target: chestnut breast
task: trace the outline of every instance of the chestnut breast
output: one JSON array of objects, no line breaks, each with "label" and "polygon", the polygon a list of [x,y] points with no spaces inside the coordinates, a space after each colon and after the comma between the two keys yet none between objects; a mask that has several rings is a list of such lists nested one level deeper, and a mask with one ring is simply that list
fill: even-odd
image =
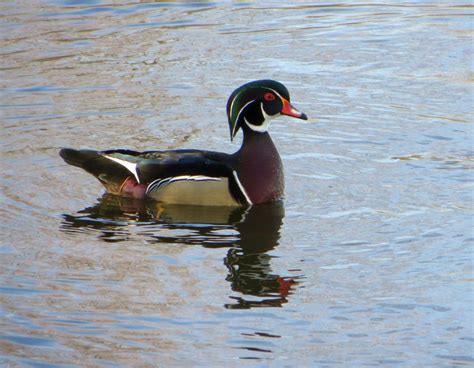
[{"label": "chestnut breast", "polygon": [[254,204],[269,202],[278,200],[283,196],[284,188],[284,178],[283,167],[281,159],[275,146],[268,133],[259,133],[248,137],[252,139],[245,139],[241,149],[236,153],[238,165],[238,176],[249,197]]}]

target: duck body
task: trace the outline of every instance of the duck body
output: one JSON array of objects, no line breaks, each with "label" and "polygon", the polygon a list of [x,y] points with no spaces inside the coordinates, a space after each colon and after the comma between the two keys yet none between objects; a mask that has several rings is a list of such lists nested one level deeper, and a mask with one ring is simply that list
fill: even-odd
[{"label": "duck body", "polygon": [[227,111],[232,139],[241,127],[244,135],[242,147],[233,154],[212,151],[188,149],[140,152],[124,149],[100,151],[88,150],[62,149],[59,154],[67,163],[81,168],[93,175],[101,182],[109,193],[122,196],[143,199],[147,198],[166,203],[195,205],[232,206],[250,205],[276,201],[282,198],[284,190],[284,178],[282,162],[277,150],[267,130],[268,120],[276,115],[284,114],[306,120],[306,116],[295,109],[289,103],[289,96],[285,87],[278,82],[267,80],[250,82],[233,92],[227,104]]},{"label": "duck body", "polygon": [[[241,149],[233,154],[199,150],[179,150],[138,152],[127,150],[115,150],[101,151],[62,149],[60,154],[67,163],[80,167],[96,177],[104,186],[109,193],[122,196],[142,199],[149,198],[166,203],[200,205],[233,206],[271,202],[280,199],[284,190],[283,168],[278,152],[268,133],[258,137],[249,144],[243,144]],[[256,149],[263,152],[255,157],[254,153]]]}]

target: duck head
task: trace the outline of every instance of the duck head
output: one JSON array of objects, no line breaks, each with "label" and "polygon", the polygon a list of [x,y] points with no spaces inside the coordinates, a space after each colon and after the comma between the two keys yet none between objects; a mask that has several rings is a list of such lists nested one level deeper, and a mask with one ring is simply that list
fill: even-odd
[{"label": "duck head", "polygon": [[290,104],[290,97],[287,88],[282,84],[273,80],[257,80],[243,85],[234,91],[231,95],[227,103],[227,113],[231,137],[231,141],[238,132],[239,128],[248,129],[255,132],[267,132],[271,119],[275,118],[281,115],[285,115],[300,119],[307,120],[307,116],[303,113],[299,111]]}]

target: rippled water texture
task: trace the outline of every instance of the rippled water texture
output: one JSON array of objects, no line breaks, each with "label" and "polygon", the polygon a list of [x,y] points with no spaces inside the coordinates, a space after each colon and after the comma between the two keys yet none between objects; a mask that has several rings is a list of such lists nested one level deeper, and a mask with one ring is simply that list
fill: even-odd
[{"label": "rippled water texture", "polygon": [[[404,366],[473,366],[473,174],[472,7],[468,1],[405,2],[333,2],[229,1],[109,2],[98,0],[4,1],[0,2],[2,239],[0,251],[0,366],[260,366]],[[105,196],[99,183],[82,171],[66,165],[58,156],[59,147],[152,149],[201,148],[233,152],[240,142],[230,143],[225,111],[227,96],[240,84],[259,77],[282,80],[291,91],[293,103],[310,117],[308,124],[280,117],[270,128],[285,165],[286,195],[284,202],[242,210],[165,206]]]}]

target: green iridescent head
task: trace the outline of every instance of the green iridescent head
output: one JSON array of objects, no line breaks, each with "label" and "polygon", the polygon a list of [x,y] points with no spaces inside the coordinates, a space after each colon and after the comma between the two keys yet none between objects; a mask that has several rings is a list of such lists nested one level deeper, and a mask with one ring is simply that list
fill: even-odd
[{"label": "green iridescent head", "polygon": [[253,131],[260,132],[266,132],[271,119],[281,115],[285,115],[305,120],[307,120],[307,116],[293,107],[290,103],[290,97],[287,88],[282,84],[273,80],[257,80],[243,85],[234,91],[231,95],[227,103],[227,113],[231,137],[231,141],[234,138],[240,128],[247,127]]}]

